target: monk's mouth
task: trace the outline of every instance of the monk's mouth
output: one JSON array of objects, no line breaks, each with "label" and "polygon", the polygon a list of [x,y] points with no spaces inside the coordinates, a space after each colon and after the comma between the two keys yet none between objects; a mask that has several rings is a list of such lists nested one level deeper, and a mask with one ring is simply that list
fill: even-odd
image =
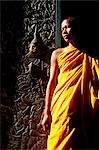
[{"label": "monk's mouth", "polygon": [[66,35],[65,34],[64,39],[67,39],[68,37],[68,35]]}]

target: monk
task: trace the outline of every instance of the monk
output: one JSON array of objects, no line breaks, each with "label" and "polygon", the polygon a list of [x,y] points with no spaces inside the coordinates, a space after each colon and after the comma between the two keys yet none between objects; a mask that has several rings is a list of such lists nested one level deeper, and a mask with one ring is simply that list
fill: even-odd
[{"label": "monk", "polygon": [[44,116],[42,120],[42,125],[43,129],[48,135],[47,146],[47,150],[57,150],[88,149],[97,148],[95,141],[95,136],[94,131],[95,123],[94,123],[96,116],[97,111],[99,104],[99,84],[98,86],[99,78],[99,64],[97,59],[92,57],[85,52],[79,49],[79,38],[80,30],[79,26],[77,22],[79,17],[68,17],[62,21],[61,26],[61,30],[62,36],[67,45],[67,46],[63,48],[59,48],[53,51],[51,58],[50,76],[46,91],[45,104],[44,112]]}]

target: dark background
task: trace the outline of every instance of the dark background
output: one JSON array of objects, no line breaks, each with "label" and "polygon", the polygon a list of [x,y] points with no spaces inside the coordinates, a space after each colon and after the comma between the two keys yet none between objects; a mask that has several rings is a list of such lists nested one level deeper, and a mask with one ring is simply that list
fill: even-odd
[{"label": "dark background", "polygon": [[0,39],[1,37],[0,43],[1,41],[1,47],[0,51],[1,63],[0,70],[1,68],[1,74],[0,97],[0,101],[1,105],[0,110],[0,127],[1,134],[0,139],[1,137],[0,144],[0,149],[5,150],[8,143],[9,133],[11,125],[12,126],[14,118],[13,119],[13,114],[14,98],[16,90],[17,71],[17,66],[19,62],[19,60],[22,54],[22,46],[21,46],[23,34],[23,11],[22,6],[23,8],[23,2],[21,1],[0,1],[1,11],[0,9],[1,16],[0,21],[1,29],[0,33],[1,31]]},{"label": "dark background", "polygon": [[89,54],[91,55],[99,58],[99,46],[98,42],[99,26],[99,20],[98,22],[99,18],[99,1],[61,1],[61,20],[62,20],[67,16],[80,16],[81,20],[80,24],[81,26],[81,36],[80,40],[81,44],[81,49],[85,51]]}]

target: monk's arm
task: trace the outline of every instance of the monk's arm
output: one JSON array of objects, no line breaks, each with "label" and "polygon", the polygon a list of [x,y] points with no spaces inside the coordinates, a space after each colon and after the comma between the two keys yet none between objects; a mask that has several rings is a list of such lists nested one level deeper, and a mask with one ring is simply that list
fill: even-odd
[{"label": "monk's arm", "polygon": [[58,74],[58,70],[57,59],[57,55],[55,50],[52,54],[51,59],[50,75],[50,76],[47,86],[45,100],[45,101],[44,116],[42,122],[42,126],[44,131],[48,130],[46,129],[46,125],[51,123],[51,115],[50,110],[51,102],[55,87],[56,87],[57,78]]},{"label": "monk's arm", "polygon": [[51,58],[51,62],[50,73],[50,77],[48,82],[46,91],[45,104],[45,110],[47,113],[50,109],[51,102],[55,87],[56,87],[57,78],[58,74],[58,69],[57,60],[57,56],[56,52],[53,52]]}]

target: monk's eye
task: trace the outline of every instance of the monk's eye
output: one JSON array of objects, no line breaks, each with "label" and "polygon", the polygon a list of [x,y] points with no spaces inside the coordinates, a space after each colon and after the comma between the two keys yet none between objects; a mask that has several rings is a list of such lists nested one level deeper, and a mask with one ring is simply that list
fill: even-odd
[{"label": "monk's eye", "polygon": [[68,28],[71,28],[71,25],[68,25]]},{"label": "monk's eye", "polygon": [[61,29],[62,32],[63,30],[69,28],[66,26],[62,28]]},{"label": "monk's eye", "polygon": [[71,25],[68,25],[68,27],[71,27]]}]

